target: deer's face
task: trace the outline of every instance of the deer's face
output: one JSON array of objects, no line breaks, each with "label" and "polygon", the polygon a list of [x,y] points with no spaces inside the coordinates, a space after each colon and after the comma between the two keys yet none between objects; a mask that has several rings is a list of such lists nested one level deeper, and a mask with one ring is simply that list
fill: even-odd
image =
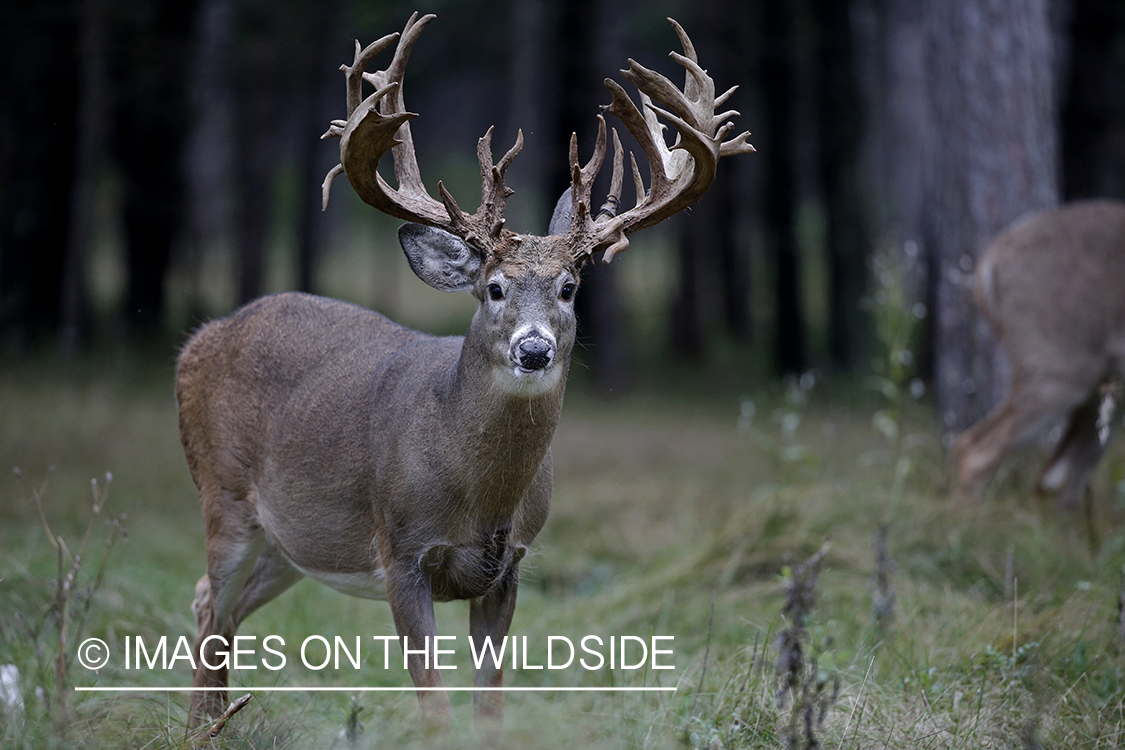
[{"label": "deer's face", "polygon": [[412,269],[424,281],[442,291],[470,291],[480,302],[468,335],[483,347],[500,389],[533,395],[556,388],[565,375],[574,341],[576,324],[574,306],[579,280],[573,252],[564,238],[508,234],[488,257],[458,238],[439,229],[408,223],[398,233]]},{"label": "deer's face", "polygon": [[[694,45],[681,26],[669,18],[685,52],[671,55],[688,73],[683,88],[632,60],[622,74],[642,92],[640,108],[616,81],[604,79],[614,101],[604,109],[622,122],[649,161],[649,183],[646,187],[635,159],[631,158],[636,205],[620,211],[626,156],[616,131],[611,132],[614,151],[609,193],[598,208],[592,197],[593,184],[603,164],[609,141],[605,119],[598,115],[598,136],[588,163],[581,165],[576,133],[571,136],[568,161],[570,185],[556,205],[546,237],[516,235],[506,230],[503,214],[507,198],[514,192],[504,181],[505,172],[524,145],[520,130],[513,145],[497,162],[493,159],[491,127],[476,144],[481,173],[481,204],[474,214],[464,212],[441,182],[437,201],[424,186],[418,166],[409,121],[418,115],[406,111],[401,89],[406,59],[423,28],[435,17],[414,15],[403,30],[391,65],[375,73],[364,72],[372,58],[395,41],[393,34],[357,50],[352,65],[343,66],[348,83],[347,120],[333,120],[324,137],[340,137],[341,162],[327,174],[322,188],[325,207],[333,179],[344,173],[363,201],[390,215],[420,222],[400,228],[400,238],[414,272],[430,285],[446,291],[471,290],[481,303],[465,341],[482,352],[504,383],[520,391],[561,382],[574,338],[573,298],[579,266],[599,252],[605,264],[629,246],[628,234],[654,225],[698,201],[713,182],[719,157],[753,152],[748,131],[729,139],[736,110],[718,110],[738,87],[717,95],[714,81],[699,64]],[[378,174],[378,163],[391,152],[399,188],[393,188]],[[679,137],[669,149],[660,117],[672,124]],[[376,94],[363,99],[364,81],[376,85]]]}]

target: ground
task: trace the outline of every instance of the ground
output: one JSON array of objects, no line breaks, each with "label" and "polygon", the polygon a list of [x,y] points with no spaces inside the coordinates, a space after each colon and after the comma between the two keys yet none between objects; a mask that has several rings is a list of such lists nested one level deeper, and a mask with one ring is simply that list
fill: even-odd
[{"label": "ground", "polygon": [[[926,399],[894,402],[861,386],[739,388],[649,389],[609,400],[572,387],[555,442],[555,490],[551,518],[526,562],[512,634],[528,638],[530,665],[545,663],[547,636],[674,636],[674,670],[508,670],[507,684],[522,686],[676,686],[676,693],[508,693],[502,748],[810,747],[891,748],[1119,747],[1125,742],[1125,666],[1118,608],[1125,554],[1124,451],[1113,447],[1100,468],[1088,510],[1066,515],[1030,493],[1035,449],[1009,462],[981,503],[958,506],[949,496],[941,435]],[[71,368],[34,364],[0,369],[0,539],[0,663],[18,667],[23,708],[2,714],[0,747],[192,747],[197,739],[185,733],[187,697],[180,693],[59,693],[58,560],[32,497],[39,489],[46,522],[72,554],[81,546],[97,492],[106,497],[67,600],[65,681],[71,686],[172,686],[189,684],[189,668],[126,670],[121,660],[126,638],[192,637],[191,595],[205,558],[199,508],[178,441],[169,361],[143,373],[130,365],[105,361]],[[454,693],[453,735],[435,744],[420,735],[413,693],[331,693],[259,693],[215,741],[222,748],[271,748],[476,746],[469,694]],[[347,597],[306,580],[249,619],[239,634],[286,638],[286,669],[246,671],[233,679],[237,686],[393,686],[410,684],[400,669],[384,670],[382,648],[366,648],[360,668],[308,670],[296,658],[300,641],[312,634],[351,640],[394,633],[387,605]],[[440,632],[459,638],[447,684],[470,685],[464,604],[438,605]],[[96,675],[78,665],[74,645],[93,635],[119,656]],[[793,697],[779,704],[781,661],[794,668]],[[877,586],[876,538],[882,528],[886,541],[885,586]],[[117,520],[127,533],[107,549],[108,518]],[[817,576],[800,565],[828,543]],[[796,608],[786,592],[808,594]]]}]

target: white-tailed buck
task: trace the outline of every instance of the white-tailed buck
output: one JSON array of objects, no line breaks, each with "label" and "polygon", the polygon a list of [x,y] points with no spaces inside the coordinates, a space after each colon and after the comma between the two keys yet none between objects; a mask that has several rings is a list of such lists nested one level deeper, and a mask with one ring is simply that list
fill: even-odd
[{"label": "white-tailed buck", "polygon": [[[712,183],[718,158],[753,151],[745,133],[729,140],[731,111],[715,114],[734,89],[718,96],[686,33],[673,21],[685,53],[670,56],[687,71],[684,89],[632,61],[622,75],[642,92],[640,109],[617,83],[607,79],[614,113],[639,143],[650,165],[648,189],[632,159],[637,204],[619,214],[624,160],[617,132],[610,192],[600,210],[591,203],[591,187],[606,152],[606,126],[601,116],[595,151],[585,167],[579,163],[576,137],[570,140],[570,185],[555,211],[547,236],[518,235],[504,228],[505,171],[522,146],[522,136],[494,166],[488,131],[478,143],[482,190],[480,209],[467,215],[440,182],[435,200],[420,179],[403,93],[403,75],[411,49],[432,16],[414,15],[403,30],[357,50],[352,66],[345,66],[348,119],[334,121],[324,137],[340,137],[341,163],[324,180],[325,203],[333,178],[343,173],[365,203],[408,222],[398,232],[410,266],[421,279],[440,291],[467,291],[480,301],[464,338],[438,338],[401,327],[374,312],[344,302],[292,293],[262,298],[196,332],[178,360],[177,386],[182,442],[202,503],[207,539],[207,574],[198,581],[193,606],[198,622],[194,686],[218,689],[193,693],[191,722],[222,711],[228,670],[215,668],[216,635],[230,639],[244,618],[306,575],[349,595],[389,601],[398,637],[415,652],[435,635],[434,602],[469,599],[471,638],[500,640],[508,631],[515,606],[519,564],[547,518],[552,480],[550,445],[560,412],[575,332],[574,300],[581,266],[601,251],[605,263],[628,246],[627,234],[660,222],[698,200]],[[424,723],[431,730],[449,726],[449,699],[440,689],[418,692]],[[442,679],[432,662],[412,653],[407,667],[416,688],[441,688]],[[475,693],[476,720],[498,719],[503,711],[501,692]],[[475,687],[501,686],[502,671],[487,664],[473,676]],[[365,73],[370,60],[399,40],[387,70]],[[397,188],[392,188],[376,170],[386,152],[392,152]],[[680,137],[670,149],[657,115],[673,125]],[[367,98],[360,92],[365,81],[375,88]]]},{"label": "white-tailed buck", "polygon": [[1057,418],[1069,419],[1057,447],[1039,475],[1037,486],[1045,493],[1057,493],[1060,506],[1074,507],[1083,494],[1107,441],[1111,414],[1100,414],[1103,399],[1114,397],[1104,386],[1122,375],[1125,364],[1125,203],[1099,200],[1071,204],[1022,219],[999,236],[987,249],[976,267],[975,290],[977,302],[1010,358],[1012,385],[1005,399],[981,421],[960,436],[955,447],[955,470],[962,495],[978,496],[1004,454]]}]

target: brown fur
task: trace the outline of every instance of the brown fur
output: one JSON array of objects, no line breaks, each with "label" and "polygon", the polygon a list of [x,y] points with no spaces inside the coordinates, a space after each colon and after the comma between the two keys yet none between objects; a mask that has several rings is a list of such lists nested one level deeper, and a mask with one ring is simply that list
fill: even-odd
[{"label": "brown fur", "polygon": [[978,496],[1003,456],[1018,444],[1031,438],[1036,431],[1058,417],[1068,417],[1067,428],[1053,455],[1041,471],[1038,484],[1043,492],[1058,492],[1058,502],[1065,507],[1074,507],[1084,492],[1092,472],[1104,449],[1097,433],[1099,386],[1108,378],[1120,376],[1125,366],[1125,203],[1103,200],[1075,203],[1023,219],[1001,234],[984,253],[977,267],[975,291],[978,303],[1009,356],[1013,385],[1004,400],[981,421],[960,436],[954,449],[958,488],[964,496]]},{"label": "brown fur", "polygon": [[[241,620],[311,571],[385,589],[399,634],[410,638],[412,649],[434,633],[433,600],[471,599],[471,631],[475,637],[506,635],[514,606],[519,562],[547,518],[551,484],[550,442],[560,413],[574,331],[573,311],[555,302],[555,262],[536,263],[534,255],[499,261],[511,280],[512,298],[499,316],[484,299],[465,337],[438,338],[406,329],[373,312],[342,302],[294,293],[266,297],[200,329],[185,346],[178,361],[177,384],[182,442],[201,500],[207,535],[208,574],[197,584],[194,608],[199,624],[196,657],[208,635],[232,637]],[[550,326],[558,337],[557,384],[532,396],[505,391],[495,380],[500,341],[527,317]],[[448,698],[441,692],[419,694],[427,723],[440,728],[448,723]],[[192,722],[220,712],[226,702],[223,692],[193,693]],[[195,674],[196,687],[226,687],[226,670],[200,667]],[[441,686],[440,674],[413,659],[409,670],[417,686]],[[492,693],[478,701],[478,718],[497,718],[501,704]],[[477,685],[499,685],[503,673],[487,668],[475,677]],[[538,253],[539,241],[532,237],[521,245]],[[205,655],[215,664],[214,646]]]}]

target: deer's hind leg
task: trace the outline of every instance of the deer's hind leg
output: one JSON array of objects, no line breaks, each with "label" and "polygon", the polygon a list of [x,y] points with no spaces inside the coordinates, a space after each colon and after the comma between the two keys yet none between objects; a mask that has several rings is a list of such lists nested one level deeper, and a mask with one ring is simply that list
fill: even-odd
[{"label": "deer's hind leg", "polygon": [[955,448],[955,466],[958,489],[962,498],[978,498],[1001,460],[1010,450],[1032,438],[1037,431],[1052,420],[1069,413],[1081,404],[1086,397],[1086,382],[1076,386],[1073,378],[1039,376],[1015,378],[1011,389],[1002,402],[982,420],[967,430],[958,438]]},{"label": "deer's hind leg", "polygon": [[220,653],[230,645],[238,625],[235,612],[266,543],[265,534],[258,524],[251,504],[245,498],[235,499],[224,493],[209,499],[201,488],[207,537],[207,574],[197,582],[192,608],[196,617],[198,629],[194,651],[195,669],[192,686],[208,690],[193,692],[189,714],[189,726],[196,726],[207,717],[221,715],[227,702],[228,666]]},{"label": "deer's hind leg", "polygon": [[1044,466],[1037,481],[1037,487],[1045,494],[1057,494],[1056,501],[1061,508],[1071,510],[1077,506],[1090,480],[1091,475],[1105,450],[1108,439],[1103,443],[1099,434],[1098,424],[1103,396],[1101,389],[1095,389],[1089,398],[1072,411],[1065,431],[1051,457]]},{"label": "deer's hind leg", "polygon": [[267,540],[266,546],[258,557],[253,570],[243,589],[232,614],[236,628],[252,613],[291,587],[305,575],[291,565],[279,549]]}]

